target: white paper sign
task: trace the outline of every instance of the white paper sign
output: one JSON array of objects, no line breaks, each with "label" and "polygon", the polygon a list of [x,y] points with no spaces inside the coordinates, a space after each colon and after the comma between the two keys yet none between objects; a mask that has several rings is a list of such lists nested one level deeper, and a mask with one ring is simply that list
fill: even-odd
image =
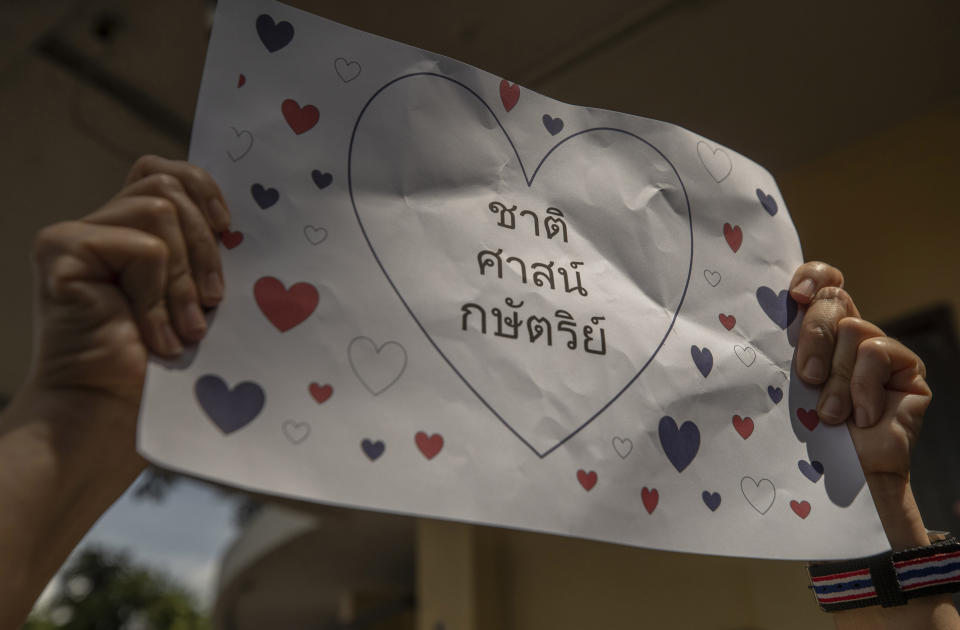
[{"label": "white paper sign", "polygon": [[215,175],[233,208],[233,231],[222,235],[227,294],[201,347],[175,363],[153,364],[149,370],[139,437],[142,453],[164,466],[246,488],[309,500],[563,534],[633,545],[714,554],[784,558],[837,558],[875,553],[887,547],[847,432],[820,425],[814,411],[817,396],[791,374],[792,345],[801,317],[785,289],[802,256],[793,226],[773,179],[764,169],[732,151],[669,123],[563,104],[456,61],[351,29],[276,2],[220,1],[197,110],[190,159]]}]

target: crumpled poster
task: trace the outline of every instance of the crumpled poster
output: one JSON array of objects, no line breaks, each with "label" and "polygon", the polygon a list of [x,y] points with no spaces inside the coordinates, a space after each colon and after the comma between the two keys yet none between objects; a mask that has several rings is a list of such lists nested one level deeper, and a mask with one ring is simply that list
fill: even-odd
[{"label": "crumpled poster", "polygon": [[567,105],[451,59],[355,30],[272,1],[222,0],[218,7],[196,114],[190,157],[218,180],[234,213],[231,231],[221,234],[227,293],[203,342],[177,361],[152,363],[138,432],[141,452],[158,465],[252,490],[312,501],[569,535],[644,547],[723,555],[803,559],[852,557],[888,548],[846,429],[824,426],[814,412],[818,393],[802,386],[791,365],[801,312],[785,290],[803,254],[775,180],[763,168],[729,149],[674,125],[631,115]]}]

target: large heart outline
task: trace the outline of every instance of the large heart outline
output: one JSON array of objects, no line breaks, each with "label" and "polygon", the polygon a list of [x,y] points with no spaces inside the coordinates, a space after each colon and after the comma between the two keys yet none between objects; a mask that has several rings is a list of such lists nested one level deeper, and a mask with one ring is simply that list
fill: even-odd
[{"label": "large heart outline", "polygon": [[[532,173],[528,175],[526,167],[513,140],[494,110],[474,89],[455,79],[434,72],[418,72],[400,76],[387,82],[374,92],[362,107],[353,127],[348,151],[347,180],[351,203],[362,234],[374,258],[391,287],[411,317],[437,352],[463,383],[498,420],[538,457],[544,458],[571,439],[603,413],[628,390],[652,362],[664,345],[674,326],[684,303],[689,287],[693,263],[693,222],[689,196],[684,183],[675,165],[663,152],[648,141],[632,132],[614,127],[593,127],[570,134],[560,140],[547,150]],[[431,77],[449,82],[465,91],[477,101],[493,119],[512,150],[528,188],[532,187],[537,175],[547,160],[556,150],[567,142],[581,135],[597,132],[611,132],[625,135],[638,141],[657,154],[670,167],[682,191],[689,236],[689,258],[682,291],[671,319],[656,347],[634,375],[596,411],[551,447],[541,450],[537,448],[517,430],[510,423],[470,382],[441,348],[419,318],[398,287],[374,246],[359,210],[354,187],[354,149],[358,131],[367,111],[375,100],[386,90],[399,82],[414,77]]]}]

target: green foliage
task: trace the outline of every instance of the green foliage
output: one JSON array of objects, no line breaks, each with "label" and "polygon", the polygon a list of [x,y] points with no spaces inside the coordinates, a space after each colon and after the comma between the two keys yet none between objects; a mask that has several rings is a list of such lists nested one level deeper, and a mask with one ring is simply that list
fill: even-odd
[{"label": "green foliage", "polygon": [[132,563],[126,554],[110,552],[102,549],[85,549],[69,566],[62,575],[60,594],[39,614],[32,615],[22,630],[119,630],[125,628],[147,630],[209,630],[211,626],[208,618],[199,612],[190,595],[166,577]]}]

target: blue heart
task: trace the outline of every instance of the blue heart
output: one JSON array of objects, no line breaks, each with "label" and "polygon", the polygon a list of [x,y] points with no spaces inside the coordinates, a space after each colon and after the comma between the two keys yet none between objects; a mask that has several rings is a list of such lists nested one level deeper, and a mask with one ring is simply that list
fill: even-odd
[{"label": "blue heart", "polygon": [[311,171],[311,176],[316,186],[320,189],[325,188],[331,184],[333,180],[332,174],[323,172],[319,170],[315,169]]},{"label": "blue heart", "polygon": [[691,349],[691,355],[695,364],[704,377],[707,377],[711,371],[713,366],[713,359],[711,351],[707,347],[700,348],[692,344]]},{"label": "blue heart", "polygon": [[385,445],[383,441],[379,440],[375,441],[371,441],[370,439],[362,439],[361,447],[366,456],[372,461],[374,461],[382,455],[385,449]]},{"label": "blue heart", "polygon": [[262,209],[267,209],[276,203],[279,198],[279,192],[273,188],[264,188],[260,183],[256,183],[251,186],[251,193],[258,206]]},{"label": "blue heart", "polygon": [[252,382],[241,382],[232,391],[220,377],[211,374],[200,377],[195,384],[195,395],[201,407],[222,432],[228,434],[242,428],[251,422],[261,411],[265,402],[265,394],[260,386]]},{"label": "blue heart", "polygon": [[705,490],[704,490],[702,494],[702,499],[704,503],[711,511],[715,511],[719,506],[721,502],[721,496],[718,492],[711,493]]},{"label": "blue heart", "polygon": [[564,124],[561,118],[554,118],[547,114],[544,114],[542,120],[544,126],[550,134],[554,136],[563,130]]},{"label": "blue heart", "polygon": [[677,470],[681,472],[690,464],[698,452],[700,444],[700,433],[698,427],[691,421],[685,422],[678,428],[674,418],[665,415],[659,422],[659,435],[662,446],[667,457]]},{"label": "blue heart", "polygon": [[778,206],[774,198],[770,195],[765,193],[758,187],[755,191],[760,202],[766,211],[771,216],[775,216],[778,210]]},{"label": "blue heart", "polygon": [[294,35],[294,28],[289,22],[283,21],[276,24],[270,15],[262,14],[257,18],[256,25],[256,29],[262,42],[269,52],[273,53],[285,47],[292,39]]},{"label": "blue heart", "polygon": [[798,311],[798,305],[789,295],[788,290],[781,290],[778,294],[767,286],[762,286],[757,289],[756,294],[758,302],[763,310],[771,320],[784,330],[792,323],[796,316]]},{"label": "blue heart", "polygon": [[772,386],[768,386],[767,391],[770,398],[776,405],[782,400],[783,395],[783,391],[780,387],[775,388]]},{"label": "blue heart", "polygon": [[798,467],[801,473],[811,481],[815,483],[819,480],[823,473],[824,469],[823,465],[819,461],[813,460],[810,463],[805,460],[798,460]]}]

